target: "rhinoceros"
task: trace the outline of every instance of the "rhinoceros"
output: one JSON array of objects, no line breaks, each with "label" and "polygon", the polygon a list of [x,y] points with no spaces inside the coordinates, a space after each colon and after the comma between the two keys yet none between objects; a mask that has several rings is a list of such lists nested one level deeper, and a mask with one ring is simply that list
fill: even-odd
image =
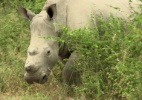
[{"label": "rhinoceros", "polygon": [[60,42],[59,42],[52,38],[48,38],[46,39],[42,37],[46,37],[51,36],[60,37],[62,28],[55,24],[53,23],[56,23],[62,26],[66,26],[70,28],[72,30],[83,28],[87,25],[88,27],[92,27],[92,26],[94,22],[92,23],[91,15],[93,15],[94,16],[96,25],[98,24],[97,21],[98,15],[101,14],[103,15],[104,19],[108,18],[111,13],[115,17],[119,17],[128,20],[128,19],[132,12],[137,11],[138,11],[138,7],[141,2],[137,0],[131,0],[133,1],[125,0],[73,0],[48,0],[39,14],[35,14],[26,8],[20,7],[19,8],[21,15],[30,20],[31,39],[30,44],[28,48],[27,55],[28,56],[24,67],[26,72],[24,75],[25,80],[30,84],[35,82],[38,83],[42,84],[46,82],[51,71],[53,67],[58,60],[59,58],[64,59],[68,59],[64,64],[64,68],[62,73],[63,79],[66,83],[70,84],[78,82],[80,82],[80,75],[78,71],[76,71],[72,70],[72,66],[75,66],[75,62],[76,62],[79,56],[79,54],[75,51],[70,51],[65,42],[61,47]]}]

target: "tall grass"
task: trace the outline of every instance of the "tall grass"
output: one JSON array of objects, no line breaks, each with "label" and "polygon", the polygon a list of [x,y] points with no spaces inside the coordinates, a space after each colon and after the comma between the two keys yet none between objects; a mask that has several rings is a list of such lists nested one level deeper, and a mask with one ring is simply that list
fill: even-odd
[{"label": "tall grass", "polygon": [[[63,66],[60,62],[55,66],[52,73],[51,73],[49,82],[43,85],[36,84],[32,85],[28,85],[23,78],[24,71],[23,67],[25,62],[27,48],[29,44],[30,38],[29,22],[21,18],[19,14],[17,9],[17,5],[22,4],[30,9],[35,12],[38,13],[42,7],[45,1],[41,0],[28,0],[22,1],[14,0],[12,1],[6,0],[1,2],[0,15],[0,99],[5,100],[29,100],[56,100],[60,99],[67,100],[71,99],[84,100],[121,100],[142,100],[142,40],[142,36],[141,19],[142,17],[139,13],[132,21],[128,22],[123,20],[112,16],[107,20],[106,20],[101,17],[98,20],[101,25],[92,29],[87,27],[80,29],[72,31],[65,27],[63,30],[63,34],[60,39],[66,42],[70,49],[75,50],[81,54],[81,57],[77,63],[76,68],[81,71],[82,85],[80,86],[73,86],[73,90],[68,93],[73,95],[71,98],[67,96],[67,89],[61,81],[61,73]],[[104,33],[100,36],[100,32]],[[71,34],[65,34],[69,32]]]}]

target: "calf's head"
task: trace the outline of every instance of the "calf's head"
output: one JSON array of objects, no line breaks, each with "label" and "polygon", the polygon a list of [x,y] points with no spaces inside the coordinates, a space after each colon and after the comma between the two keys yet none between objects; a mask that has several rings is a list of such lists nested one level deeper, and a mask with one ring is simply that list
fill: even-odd
[{"label": "calf's head", "polygon": [[48,80],[48,76],[50,72],[50,71],[56,62],[58,58],[58,42],[56,41],[52,38],[42,38],[44,37],[53,36],[57,36],[57,33],[56,35],[54,27],[53,23],[53,20],[56,16],[56,5],[54,4],[46,8],[48,9],[42,10],[39,14],[35,14],[31,12],[32,11],[26,9],[22,7],[19,7],[19,10],[22,16],[30,20],[30,24],[31,38],[30,44],[27,51],[27,59],[24,67],[26,72],[24,75],[25,80],[30,84],[34,83],[34,82],[42,84],[46,82]]}]

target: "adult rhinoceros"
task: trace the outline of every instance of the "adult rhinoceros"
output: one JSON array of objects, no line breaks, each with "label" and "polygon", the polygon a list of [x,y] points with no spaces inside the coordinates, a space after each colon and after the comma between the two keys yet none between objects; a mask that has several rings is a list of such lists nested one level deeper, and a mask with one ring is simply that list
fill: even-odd
[{"label": "adult rhinoceros", "polygon": [[79,55],[74,51],[69,51],[65,43],[63,46],[60,49],[60,43],[57,41],[51,38],[45,39],[41,37],[50,36],[54,36],[58,37],[60,36],[61,28],[53,25],[53,22],[63,26],[67,26],[71,29],[83,28],[85,26],[91,27],[92,25],[91,14],[93,14],[96,20],[96,26],[97,24],[97,18],[100,13],[104,16],[105,19],[107,19],[111,12],[115,17],[120,17],[124,19],[128,19],[131,14],[134,10],[138,10],[138,4],[140,4],[141,3],[137,0],[133,0],[129,3],[130,0],[81,0],[48,0],[45,4],[42,11],[38,14],[35,14],[28,10],[22,7],[18,8],[23,16],[31,21],[30,25],[31,35],[31,41],[28,50],[28,57],[25,64],[25,68],[26,72],[24,76],[25,80],[29,83],[33,83],[35,82],[40,83],[44,83],[48,80],[48,76],[51,70],[57,61],[59,57],[63,60],[63,59],[68,58],[68,60],[65,64],[63,71],[63,78],[66,82],[70,84],[77,81],[81,78],[80,77],[78,72],[72,70],[72,66],[74,66],[74,64]]}]

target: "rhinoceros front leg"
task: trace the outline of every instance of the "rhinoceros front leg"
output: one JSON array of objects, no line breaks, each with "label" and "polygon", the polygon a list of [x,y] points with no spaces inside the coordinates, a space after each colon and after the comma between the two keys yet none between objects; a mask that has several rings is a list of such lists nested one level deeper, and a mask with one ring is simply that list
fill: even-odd
[{"label": "rhinoceros front leg", "polygon": [[79,58],[79,54],[75,52],[73,52],[70,56],[64,67],[62,75],[63,76],[63,80],[69,85],[75,84],[76,85],[81,84],[81,80],[80,73],[77,69],[76,66],[76,64]]}]

